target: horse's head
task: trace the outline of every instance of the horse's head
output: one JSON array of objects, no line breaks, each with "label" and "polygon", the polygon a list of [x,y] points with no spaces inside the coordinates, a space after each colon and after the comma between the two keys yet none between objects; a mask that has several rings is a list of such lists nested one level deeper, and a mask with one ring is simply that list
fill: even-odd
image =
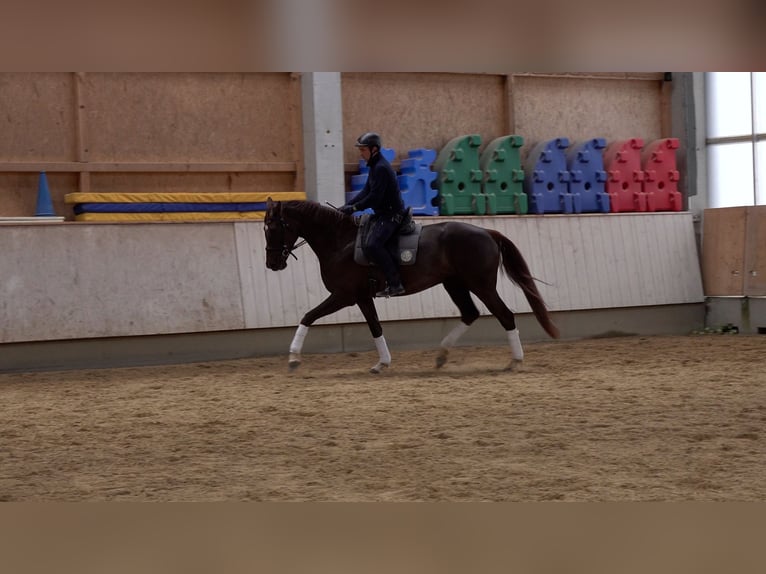
[{"label": "horse's head", "polygon": [[285,269],[287,265],[287,260],[292,253],[299,236],[295,223],[285,216],[282,202],[273,202],[270,197],[267,201],[264,227],[266,242],[266,268],[277,271]]}]

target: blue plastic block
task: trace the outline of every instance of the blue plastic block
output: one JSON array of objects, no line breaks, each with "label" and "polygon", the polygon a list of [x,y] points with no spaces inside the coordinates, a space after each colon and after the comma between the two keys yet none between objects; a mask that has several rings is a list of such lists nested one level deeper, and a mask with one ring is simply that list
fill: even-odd
[{"label": "blue plastic block", "polygon": [[411,207],[414,215],[439,215],[439,205],[433,205],[437,202],[438,190],[433,188],[433,183],[439,175],[430,168],[437,156],[436,150],[419,148],[408,152],[408,158],[403,160],[400,167],[401,173],[397,179],[402,193],[402,198],[406,207]]},{"label": "blue plastic block", "polygon": [[606,192],[606,172],[604,168],[604,162],[603,151],[606,147],[606,140],[602,138],[593,138],[573,145],[567,151],[567,167],[569,171],[569,192],[574,198],[575,213],[609,213],[609,197]]},{"label": "blue plastic block", "polygon": [[566,150],[569,146],[569,139],[562,137],[538,143],[531,151],[525,163],[525,172],[530,175],[524,181],[524,190],[529,199],[529,212],[534,214],[553,213],[572,213],[576,210],[574,197],[569,191],[570,174],[567,168]]},{"label": "blue plastic block", "polygon": [[606,183],[607,175],[604,169],[603,151],[606,147],[606,140],[602,138],[594,138],[576,144],[570,147],[567,152],[567,166],[570,173],[569,192],[574,196],[574,212],[579,213],[608,213],[610,209],[609,197],[606,193]]}]

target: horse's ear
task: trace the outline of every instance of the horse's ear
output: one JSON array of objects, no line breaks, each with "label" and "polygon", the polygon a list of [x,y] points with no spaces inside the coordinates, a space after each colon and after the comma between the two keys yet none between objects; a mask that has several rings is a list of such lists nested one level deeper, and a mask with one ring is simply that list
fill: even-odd
[{"label": "horse's ear", "polygon": [[266,208],[267,210],[271,210],[274,204],[274,203],[271,197],[268,197],[266,203]]}]

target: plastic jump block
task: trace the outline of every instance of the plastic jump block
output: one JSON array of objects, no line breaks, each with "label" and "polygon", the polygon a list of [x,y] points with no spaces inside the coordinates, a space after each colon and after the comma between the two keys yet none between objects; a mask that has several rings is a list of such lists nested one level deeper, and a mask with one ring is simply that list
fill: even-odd
[{"label": "plastic jump block", "polygon": [[609,144],[603,154],[604,164],[607,173],[606,192],[610,197],[610,212],[645,212],[648,208],[646,194],[643,190],[644,171],[641,166],[641,153],[644,143],[640,137],[631,139],[616,141]]},{"label": "plastic jump block", "polygon": [[520,150],[524,143],[523,137],[517,135],[501,136],[490,142],[482,153],[480,159],[480,165],[483,175],[483,192],[487,198],[487,214],[505,214],[509,213],[526,214],[528,210],[528,199],[523,189],[524,173],[521,165]]},{"label": "plastic jump block", "polygon": [[575,208],[573,196],[569,192],[569,185],[570,175],[568,170],[565,150],[569,147],[569,139],[562,137],[539,143],[534,147],[527,158],[526,169],[530,176],[524,181],[524,187],[530,202],[529,211],[536,214],[551,213],[573,213]]},{"label": "plastic jump block", "polygon": [[643,190],[646,194],[647,210],[651,212],[658,211],[681,211],[683,207],[682,195],[678,190],[678,184],[680,177],[676,161],[676,150],[679,146],[679,140],[675,138],[665,138],[656,140],[647,145],[642,152],[641,159],[644,175]]},{"label": "plastic jump block", "polygon": [[[345,193],[345,203],[349,203],[364,187],[369,175],[369,168],[367,165],[365,160],[360,159],[358,163],[360,173],[351,177],[351,191]],[[392,163],[397,155],[394,149],[383,147],[380,152],[386,160]],[[373,209],[367,209],[358,213],[372,213]]]},{"label": "plastic jump block", "polygon": [[481,136],[475,134],[455,137],[440,150],[433,168],[439,174],[435,182],[439,193],[439,200],[440,214],[447,215],[478,214],[482,215],[486,213],[486,197],[482,192],[482,182],[483,176],[480,168],[478,148],[481,144]]},{"label": "plastic jump block", "polygon": [[432,187],[439,174],[430,169],[437,156],[436,150],[419,148],[408,152],[408,158],[401,161],[400,168],[401,174],[398,178],[399,185],[402,192],[402,198],[406,207],[411,207],[414,215],[439,215],[438,198],[438,191]]},{"label": "plastic jump block", "polygon": [[606,147],[606,140],[602,138],[594,138],[575,144],[567,150],[567,164],[570,175],[569,190],[574,199],[574,212],[579,213],[591,213],[598,212],[607,214],[610,210],[609,196],[605,193],[607,176],[603,162],[603,151]]}]

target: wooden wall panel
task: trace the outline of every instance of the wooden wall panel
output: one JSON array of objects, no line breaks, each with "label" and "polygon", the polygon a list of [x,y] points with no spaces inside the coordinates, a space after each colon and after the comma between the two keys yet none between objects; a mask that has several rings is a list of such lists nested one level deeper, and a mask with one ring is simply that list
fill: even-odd
[{"label": "wooden wall panel", "polygon": [[[40,171],[76,174],[77,189],[71,190],[68,179],[61,188],[52,189],[54,204],[70,191],[116,191],[151,190],[165,184],[176,190],[225,191],[232,189],[263,190],[304,189],[300,73],[87,73],[0,73],[0,94],[7,120],[0,145],[2,211],[6,215],[29,215],[28,184],[18,191],[6,174]],[[564,136],[574,140],[597,136],[609,139],[638,136],[650,140],[662,134],[662,83],[658,74],[553,75],[524,73],[519,75],[442,73],[346,73],[342,75],[344,162],[347,174],[357,171],[358,155],[352,143],[359,134],[372,128],[382,133],[385,144],[404,156],[409,149],[424,147],[440,150],[451,138],[470,133],[479,134],[485,144],[512,131],[526,138],[523,156],[542,138]],[[184,164],[216,163],[214,173],[232,177],[185,175]],[[153,171],[167,172],[172,163],[179,171],[172,177],[153,175]],[[273,163],[273,170],[251,169],[253,163]],[[249,164],[249,168],[225,167],[232,163]]]},{"label": "wooden wall panel", "polygon": [[90,161],[162,162],[227,161],[294,161],[296,149],[292,140],[297,122],[300,127],[299,81],[286,73],[231,74],[211,73],[87,73],[84,78],[83,90],[87,95],[87,126],[90,145]]},{"label": "wooden wall panel", "polygon": [[702,263],[705,294],[709,296],[744,296],[744,280],[743,275],[745,251],[745,226],[747,214],[747,207],[705,209],[703,216],[703,254]]},{"label": "wooden wall panel", "polygon": [[73,219],[72,207],[64,204],[64,195],[77,191],[119,192],[160,191],[304,191],[300,75],[287,73],[0,73],[0,101],[5,119],[0,144],[0,216],[34,216],[39,171],[47,171],[55,213]]},{"label": "wooden wall panel", "polygon": [[745,295],[753,297],[758,296],[766,296],[766,206],[747,207],[747,215],[745,233],[744,283],[744,289]]},{"label": "wooden wall panel", "polygon": [[[0,217],[30,217],[36,214],[39,177],[39,172],[18,173],[0,173]],[[68,213],[72,220],[71,207],[66,205],[64,201],[65,194],[78,191],[78,181],[77,174],[71,173],[47,173],[46,177],[49,185],[49,190],[54,210],[59,215],[64,216]]]},{"label": "wooden wall panel", "polygon": [[523,159],[537,142],[556,137],[568,137],[572,143],[594,137],[603,137],[610,141],[641,136],[646,142],[663,137],[663,85],[661,74],[638,74],[631,77],[617,77],[613,74],[579,76],[571,73],[565,76],[525,74],[512,75],[416,73],[344,73],[342,79],[344,130],[344,159],[347,171],[355,173],[359,157],[353,145],[356,137],[365,131],[376,130],[384,137],[384,145],[395,149],[399,157],[405,157],[408,150],[423,147],[439,150],[454,136],[477,133],[482,137],[482,148],[494,138],[512,132],[524,137],[525,144],[521,151]]},{"label": "wooden wall panel", "polygon": [[0,73],[0,110],[3,119],[0,134],[0,161],[70,161],[75,159],[75,112],[73,75],[68,73]]},{"label": "wooden wall panel", "polygon": [[343,73],[342,78],[344,148],[344,162],[357,164],[359,156],[354,144],[357,137],[367,131],[378,131],[382,136],[385,147],[392,148],[405,157],[408,150],[418,148],[441,149],[445,143],[454,137],[467,134],[480,134],[485,144],[497,137],[506,134],[504,117],[506,107],[503,76],[480,74],[403,73]]},{"label": "wooden wall panel", "polygon": [[169,193],[192,192],[274,192],[295,191],[297,182],[295,173],[290,172],[276,173],[261,172],[255,173],[250,172],[190,173],[149,173],[99,173],[91,174],[91,186],[94,191],[103,192],[165,192]]},{"label": "wooden wall panel", "polygon": [[527,145],[521,150],[524,158],[535,143],[562,136],[567,137],[573,142],[594,137],[603,137],[610,141],[641,136],[646,142],[662,137],[662,99],[661,82],[654,80],[635,80],[529,77],[514,77],[514,114],[517,134],[522,135]]},{"label": "wooden wall panel", "polygon": [[[639,214],[560,216],[511,216],[460,218],[464,221],[502,232],[514,241],[524,255],[534,276],[540,280],[539,289],[551,309],[562,311],[618,307],[629,307],[702,302],[704,296],[691,215],[687,213],[662,213],[658,214]],[[317,259],[306,246],[297,251],[298,261],[290,260],[287,271],[272,272],[265,269],[262,223],[258,222],[237,222],[236,227],[237,251],[242,270],[243,298],[247,328],[297,325],[303,315],[328,295],[321,282]],[[414,318],[458,317],[458,312],[442,287],[437,287],[413,296],[381,301],[377,304],[380,320],[410,320]],[[502,274],[498,274],[498,290],[508,306],[516,312],[529,312],[530,308],[521,291]],[[354,307],[324,318],[320,323],[363,322],[361,314]],[[435,217],[418,219],[427,226],[450,218]],[[483,314],[487,314],[487,309],[476,301]]]}]

